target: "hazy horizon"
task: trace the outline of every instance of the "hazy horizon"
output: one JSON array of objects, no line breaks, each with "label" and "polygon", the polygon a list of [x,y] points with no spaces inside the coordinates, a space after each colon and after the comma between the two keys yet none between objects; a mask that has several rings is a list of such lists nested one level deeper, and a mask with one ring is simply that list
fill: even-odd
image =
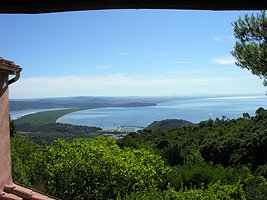
[{"label": "hazy horizon", "polygon": [[230,94],[231,93],[226,94],[212,93],[214,94],[209,93],[211,94],[180,94],[182,95],[177,94],[160,96],[138,96],[134,95],[116,96],[106,96],[102,95],[96,96],[63,96],[47,97],[43,97],[25,98],[9,98],[9,100],[37,100],[50,99],[54,99],[77,98],[181,98],[183,97],[185,98],[196,97],[194,98],[201,97],[199,98],[204,97],[202,98],[209,97],[248,97],[259,96],[264,97],[265,95],[267,99],[267,94],[265,93],[248,93]]},{"label": "hazy horizon", "polygon": [[16,15],[4,14],[0,15],[0,22],[7,31],[3,31],[0,41],[4,48],[0,48],[0,56],[6,59],[11,60],[23,68],[20,80],[10,86],[10,98],[14,99],[77,96],[167,96],[177,94],[181,95],[224,94],[265,93],[266,89],[262,84],[262,80],[252,75],[250,71],[235,66],[235,60],[230,53],[233,49],[235,42],[232,23],[246,13],[253,13],[249,11],[207,11],[175,10],[144,10],[122,10],[88,11],[33,15],[21,14]]}]

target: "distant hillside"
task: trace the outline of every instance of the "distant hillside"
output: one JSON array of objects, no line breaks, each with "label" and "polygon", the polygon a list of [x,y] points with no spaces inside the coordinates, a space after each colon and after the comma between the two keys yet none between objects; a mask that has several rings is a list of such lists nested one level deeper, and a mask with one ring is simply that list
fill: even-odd
[{"label": "distant hillside", "polygon": [[160,102],[166,101],[166,100],[155,98],[135,97],[137,98],[129,97],[70,97],[68,98],[57,98],[37,99],[15,100],[10,100],[9,105],[10,111],[14,111],[32,109],[37,109],[60,108],[84,108],[88,109],[91,108],[114,107],[132,107],[149,106],[153,106]]},{"label": "distant hillside", "polygon": [[192,125],[192,123],[188,121],[180,119],[168,119],[160,121],[155,121],[145,128],[145,129],[150,130],[155,130],[164,128],[167,129],[171,129],[178,128],[185,125]]}]

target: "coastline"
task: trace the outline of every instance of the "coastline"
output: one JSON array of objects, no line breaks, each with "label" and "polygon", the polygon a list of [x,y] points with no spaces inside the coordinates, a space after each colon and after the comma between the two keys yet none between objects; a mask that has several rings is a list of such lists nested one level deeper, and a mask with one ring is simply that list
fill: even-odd
[{"label": "coastline", "polygon": [[14,120],[16,120],[27,115],[39,113],[41,112],[52,111],[65,110],[69,108],[49,108],[47,109],[34,109],[24,110],[20,111],[22,110],[14,111],[9,111],[11,119]]},{"label": "coastline", "polygon": [[75,112],[87,109],[90,109],[88,108],[67,108],[65,109],[57,110],[38,112],[26,115],[14,120],[16,125],[18,127],[26,123],[31,123],[29,124],[40,126],[40,125],[44,125],[52,123],[57,123],[57,120],[65,115]]},{"label": "coastline", "polygon": [[63,117],[69,114],[74,113],[80,111],[89,109],[90,108],[85,108],[87,109],[84,109],[73,111],[66,113],[63,115],[62,114],[59,118],[58,117],[54,123],[60,123],[59,120]]},{"label": "coastline", "polygon": [[76,112],[84,110],[99,108],[112,107],[134,107],[153,106],[158,104],[152,103],[154,104],[150,104],[144,103],[146,104],[127,104],[112,106],[108,106],[90,107],[70,108],[59,109],[55,110],[50,110],[32,113],[24,115],[16,119],[14,119],[14,121],[17,127],[18,127],[22,126],[26,124],[30,124],[37,127],[38,126],[45,125],[53,123],[60,123],[59,121],[63,116]]},{"label": "coastline", "polygon": [[[248,102],[252,99],[260,99],[257,105],[265,108],[263,101],[265,96],[264,97],[258,96],[238,96],[236,97],[214,97],[202,98],[204,102],[201,103],[201,99],[193,99],[190,101],[184,100],[184,104],[181,104],[182,100],[173,101],[173,102],[165,102],[162,104],[155,104],[159,105],[159,109],[168,109],[168,116],[163,115],[163,119],[175,118],[182,118],[192,122],[197,122],[205,120],[210,118],[213,119],[218,118],[225,115],[226,116],[232,118],[236,117],[237,118],[242,116],[242,114],[236,114],[238,110],[230,115],[220,110],[216,110],[216,107],[221,105],[222,102],[226,101],[231,101],[231,105],[239,105],[240,101],[246,103],[244,104],[250,107],[254,105]],[[108,106],[107,105],[103,106],[97,105],[99,106],[83,107],[77,107],[67,108],[60,110],[47,111],[37,112],[32,114],[28,114],[18,119],[14,120],[17,127],[23,128],[23,126],[39,127],[45,125],[53,123],[60,123],[61,119],[65,116],[78,111],[93,109],[98,108],[117,107],[121,108],[130,107],[150,107],[149,112],[153,112],[153,106],[145,104],[147,106],[135,106],[138,104],[126,104],[129,106],[124,105]],[[115,127],[110,129],[122,129],[126,127],[130,128],[133,124],[127,122],[123,117],[124,122],[116,122],[117,126],[113,123]],[[194,115],[193,121],[191,115],[187,112],[188,106],[195,108],[196,112],[200,112],[202,114]],[[154,118],[152,113],[152,118],[147,120],[148,122],[146,123],[142,120],[141,126],[145,126],[152,122],[156,120],[162,120],[159,118]],[[219,101],[213,105],[209,105],[211,109],[205,109],[208,107],[206,105],[208,100],[213,101]],[[242,112],[245,111],[252,115],[255,111],[256,108],[251,111],[244,108],[242,108]],[[99,123],[91,123],[103,129],[107,129],[107,126],[99,126]],[[179,111],[175,111],[178,104],[184,105]],[[199,106],[195,107],[195,105],[201,105],[203,106]],[[69,122],[69,123],[73,122],[74,119]],[[134,109],[129,109],[129,112]],[[132,120],[139,120],[139,118]],[[247,98],[249,101],[245,101]],[[179,114],[177,117],[177,112]],[[112,122],[107,122],[110,124]],[[135,125],[140,125],[138,124],[134,124]],[[143,111],[147,112],[147,110]],[[202,117],[199,116],[206,116]],[[166,106],[166,108],[163,107]],[[124,125],[124,127],[121,126]]]},{"label": "coastline", "polygon": [[[223,115],[230,119],[237,119],[241,117],[245,111],[251,116],[254,116],[256,110],[260,107],[266,108],[265,96],[239,96],[233,97],[204,98],[187,100],[188,99],[156,104],[159,106],[146,107],[145,109],[140,108],[136,109],[129,108],[119,109],[104,108],[93,111],[90,110],[83,112],[82,117],[75,113],[64,118],[59,122],[69,123],[71,124],[93,126],[99,127],[105,130],[120,130],[125,127],[129,128],[139,126],[146,127],[154,121],[159,121],[167,119],[183,119],[195,123],[211,119],[215,120],[216,118],[220,119]],[[86,115],[90,116],[87,119]]]},{"label": "coastline", "polygon": [[66,115],[80,111],[89,109],[91,108],[83,108],[81,109],[73,109],[75,110],[71,109],[70,108],[69,112],[61,113],[63,114],[59,116],[54,122],[55,123],[61,123],[59,122],[60,118],[64,117]]}]

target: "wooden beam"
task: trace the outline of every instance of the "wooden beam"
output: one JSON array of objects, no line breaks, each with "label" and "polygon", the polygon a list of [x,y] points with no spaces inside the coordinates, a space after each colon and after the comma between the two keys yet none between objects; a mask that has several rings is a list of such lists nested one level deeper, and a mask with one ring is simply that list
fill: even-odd
[{"label": "wooden beam", "polygon": [[22,13],[35,14],[39,13],[62,12],[70,11],[89,10],[118,9],[180,9],[203,10],[263,10],[267,9],[267,0],[258,0],[254,1],[248,0],[23,0],[0,0],[0,13]]}]

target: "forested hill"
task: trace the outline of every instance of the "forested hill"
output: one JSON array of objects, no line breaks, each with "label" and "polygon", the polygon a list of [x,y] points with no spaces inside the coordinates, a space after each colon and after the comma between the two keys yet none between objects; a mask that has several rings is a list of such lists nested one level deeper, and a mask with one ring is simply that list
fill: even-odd
[{"label": "forested hill", "polygon": [[211,162],[214,164],[220,164],[226,167],[229,166],[234,166],[242,164],[246,165],[254,171],[258,170],[260,171],[262,166],[265,166],[265,170],[261,171],[266,175],[267,151],[267,112],[261,108],[256,111],[256,117],[251,117],[246,113],[243,114],[243,118],[230,120],[225,118],[213,120],[203,121],[197,124],[189,126],[183,126],[180,128],[174,129],[144,130],[139,132],[139,134],[130,134],[123,139],[119,141],[120,146],[126,147],[132,147],[136,148],[140,147],[149,146],[158,151],[166,160],[171,166],[187,163],[189,158],[195,151],[200,153],[205,162]]},{"label": "forested hill", "polygon": [[192,125],[192,123],[188,121],[180,119],[165,119],[167,120],[155,121],[150,124],[150,125],[145,128],[145,129],[149,130],[166,129],[171,129],[178,128],[182,126],[188,125]]}]

